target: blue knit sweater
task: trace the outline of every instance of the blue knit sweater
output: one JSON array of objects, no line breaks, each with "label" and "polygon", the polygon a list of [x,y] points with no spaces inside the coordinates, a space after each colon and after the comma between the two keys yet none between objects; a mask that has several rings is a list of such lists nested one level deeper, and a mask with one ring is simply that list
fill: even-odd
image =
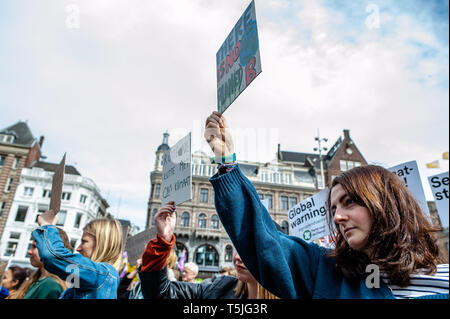
[{"label": "blue knit sweater", "polygon": [[352,283],[335,271],[332,259],[326,255],[327,250],[313,243],[308,243],[299,238],[286,235],[278,231],[271,217],[261,202],[256,190],[237,165],[234,169],[220,176],[216,174],[210,180],[215,192],[215,203],[216,209],[226,230],[245,265],[256,279],[267,289],[281,298],[300,298],[304,299],[317,298],[345,299],[356,298],[362,299],[371,298],[378,299],[395,298],[389,288],[380,279],[380,288],[368,288],[364,279],[356,283]]}]

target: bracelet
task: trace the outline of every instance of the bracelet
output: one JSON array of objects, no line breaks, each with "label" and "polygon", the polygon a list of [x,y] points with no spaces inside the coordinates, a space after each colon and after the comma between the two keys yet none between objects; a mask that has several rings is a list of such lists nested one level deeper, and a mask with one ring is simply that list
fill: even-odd
[{"label": "bracelet", "polygon": [[237,161],[236,160],[236,155],[234,152],[233,154],[220,157],[221,158],[217,157],[213,158],[212,162],[215,163],[221,164],[225,164],[233,162]]}]

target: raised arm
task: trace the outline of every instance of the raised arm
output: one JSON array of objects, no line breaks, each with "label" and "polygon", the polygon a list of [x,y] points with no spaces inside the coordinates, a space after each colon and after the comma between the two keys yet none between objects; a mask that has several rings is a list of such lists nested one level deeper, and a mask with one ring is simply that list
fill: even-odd
[{"label": "raised arm", "polygon": [[[222,162],[219,166],[219,173],[212,177],[210,181],[214,189],[216,209],[225,228],[233,243],[245,264],[255,278],[267,289],[281,298],[310,298],[313,293],[315,279],[321,251],[318,246],[309,244],[298,238],[288,236],[278,231],[270,215],[263,205],[254,187],[241,171],[238,164]],[[232,138],[224,116],[219,113],[215,112],[206,120],[205,137],[217,158],[229,159],[234,152]]]}]

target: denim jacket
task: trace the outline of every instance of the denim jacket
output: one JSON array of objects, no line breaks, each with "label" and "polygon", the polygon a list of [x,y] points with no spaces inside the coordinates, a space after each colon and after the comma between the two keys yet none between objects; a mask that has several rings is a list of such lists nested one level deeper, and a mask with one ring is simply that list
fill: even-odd
[{"label": "denim jacket", "polygon": [[117,299],[117,291],[120,280],[118,272],[113,266],[107,263],[99,262],[95,262],[88,258],[78,253],[73,253],[65,247],[59,235],[57,228],[52,225],[45,225],[33,231],[32,235],[36,242],[40,258],[46,270],[58,276],[62,279],[71,284],[71,287],[65,290],[60,297],[60,299]]}]

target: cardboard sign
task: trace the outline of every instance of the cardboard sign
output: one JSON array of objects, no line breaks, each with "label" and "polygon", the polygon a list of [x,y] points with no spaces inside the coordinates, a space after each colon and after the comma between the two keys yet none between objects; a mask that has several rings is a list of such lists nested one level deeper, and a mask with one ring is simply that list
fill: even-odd
[{"label": "cardboard sign", "polygon": [[62,191],[64,175],[65,164],[66,152],[63,157],[63,158],[58,166],[55,171],[52,180],[52,187],[51,192],[50,205],[49,209],[54,210],[52,211],[56,214],[60,211]]},{"label": "cardboard sign", "polygon": [[217,82],[217,89],[218,111],[223,113],[228,107],[240,94],[253,81],[255,77],[261,73],[261,66],[255,8],[255,4],[253,0],[244,12],[216,54]]},{"label": "cardboard sign", "polygon": [[163,156],[162,163],[163,163],[162,182],[162,205],[163,205],[170,201],[174,201],[176,205],[192,199],[192,182],[191,159],[191,133],[188,134],[167,151]]},{"label": "cardboard sign", "polygon": [[327,210],[325,202],[326,202],[328,191],[328,187],[318,193],[302,201],[290,209],[288,213],[290,229],[293,236],[299,237],[308,242],[312,242],[316,239],[327,236],[330,232],[327,223]]},{"label": "cardboard sign", "polygon": [[407,187],[422,209],[428,216],[430,215],[429,210],[426,199],[421,180],[416,160],[404,163],[403,163],[393,167],[389,168],[389,170],[398,176],[403,182]]},{"label": "cardboard sign", "polygon": [[137,261],[145,251],[146,246],[151,239],[156,237],[156,227],[151,227],[142,232],[139,233],[129,238],[128,239],[125,246],[125,250],[127,253],[128,263],[132,266],[136,265]]},{"label": "cardboard sign", "polygon": [[428,177],[428,179],[435,201],[436,206],[441,222],[443,228],[449,228],[449,172],[439,174]]}]

